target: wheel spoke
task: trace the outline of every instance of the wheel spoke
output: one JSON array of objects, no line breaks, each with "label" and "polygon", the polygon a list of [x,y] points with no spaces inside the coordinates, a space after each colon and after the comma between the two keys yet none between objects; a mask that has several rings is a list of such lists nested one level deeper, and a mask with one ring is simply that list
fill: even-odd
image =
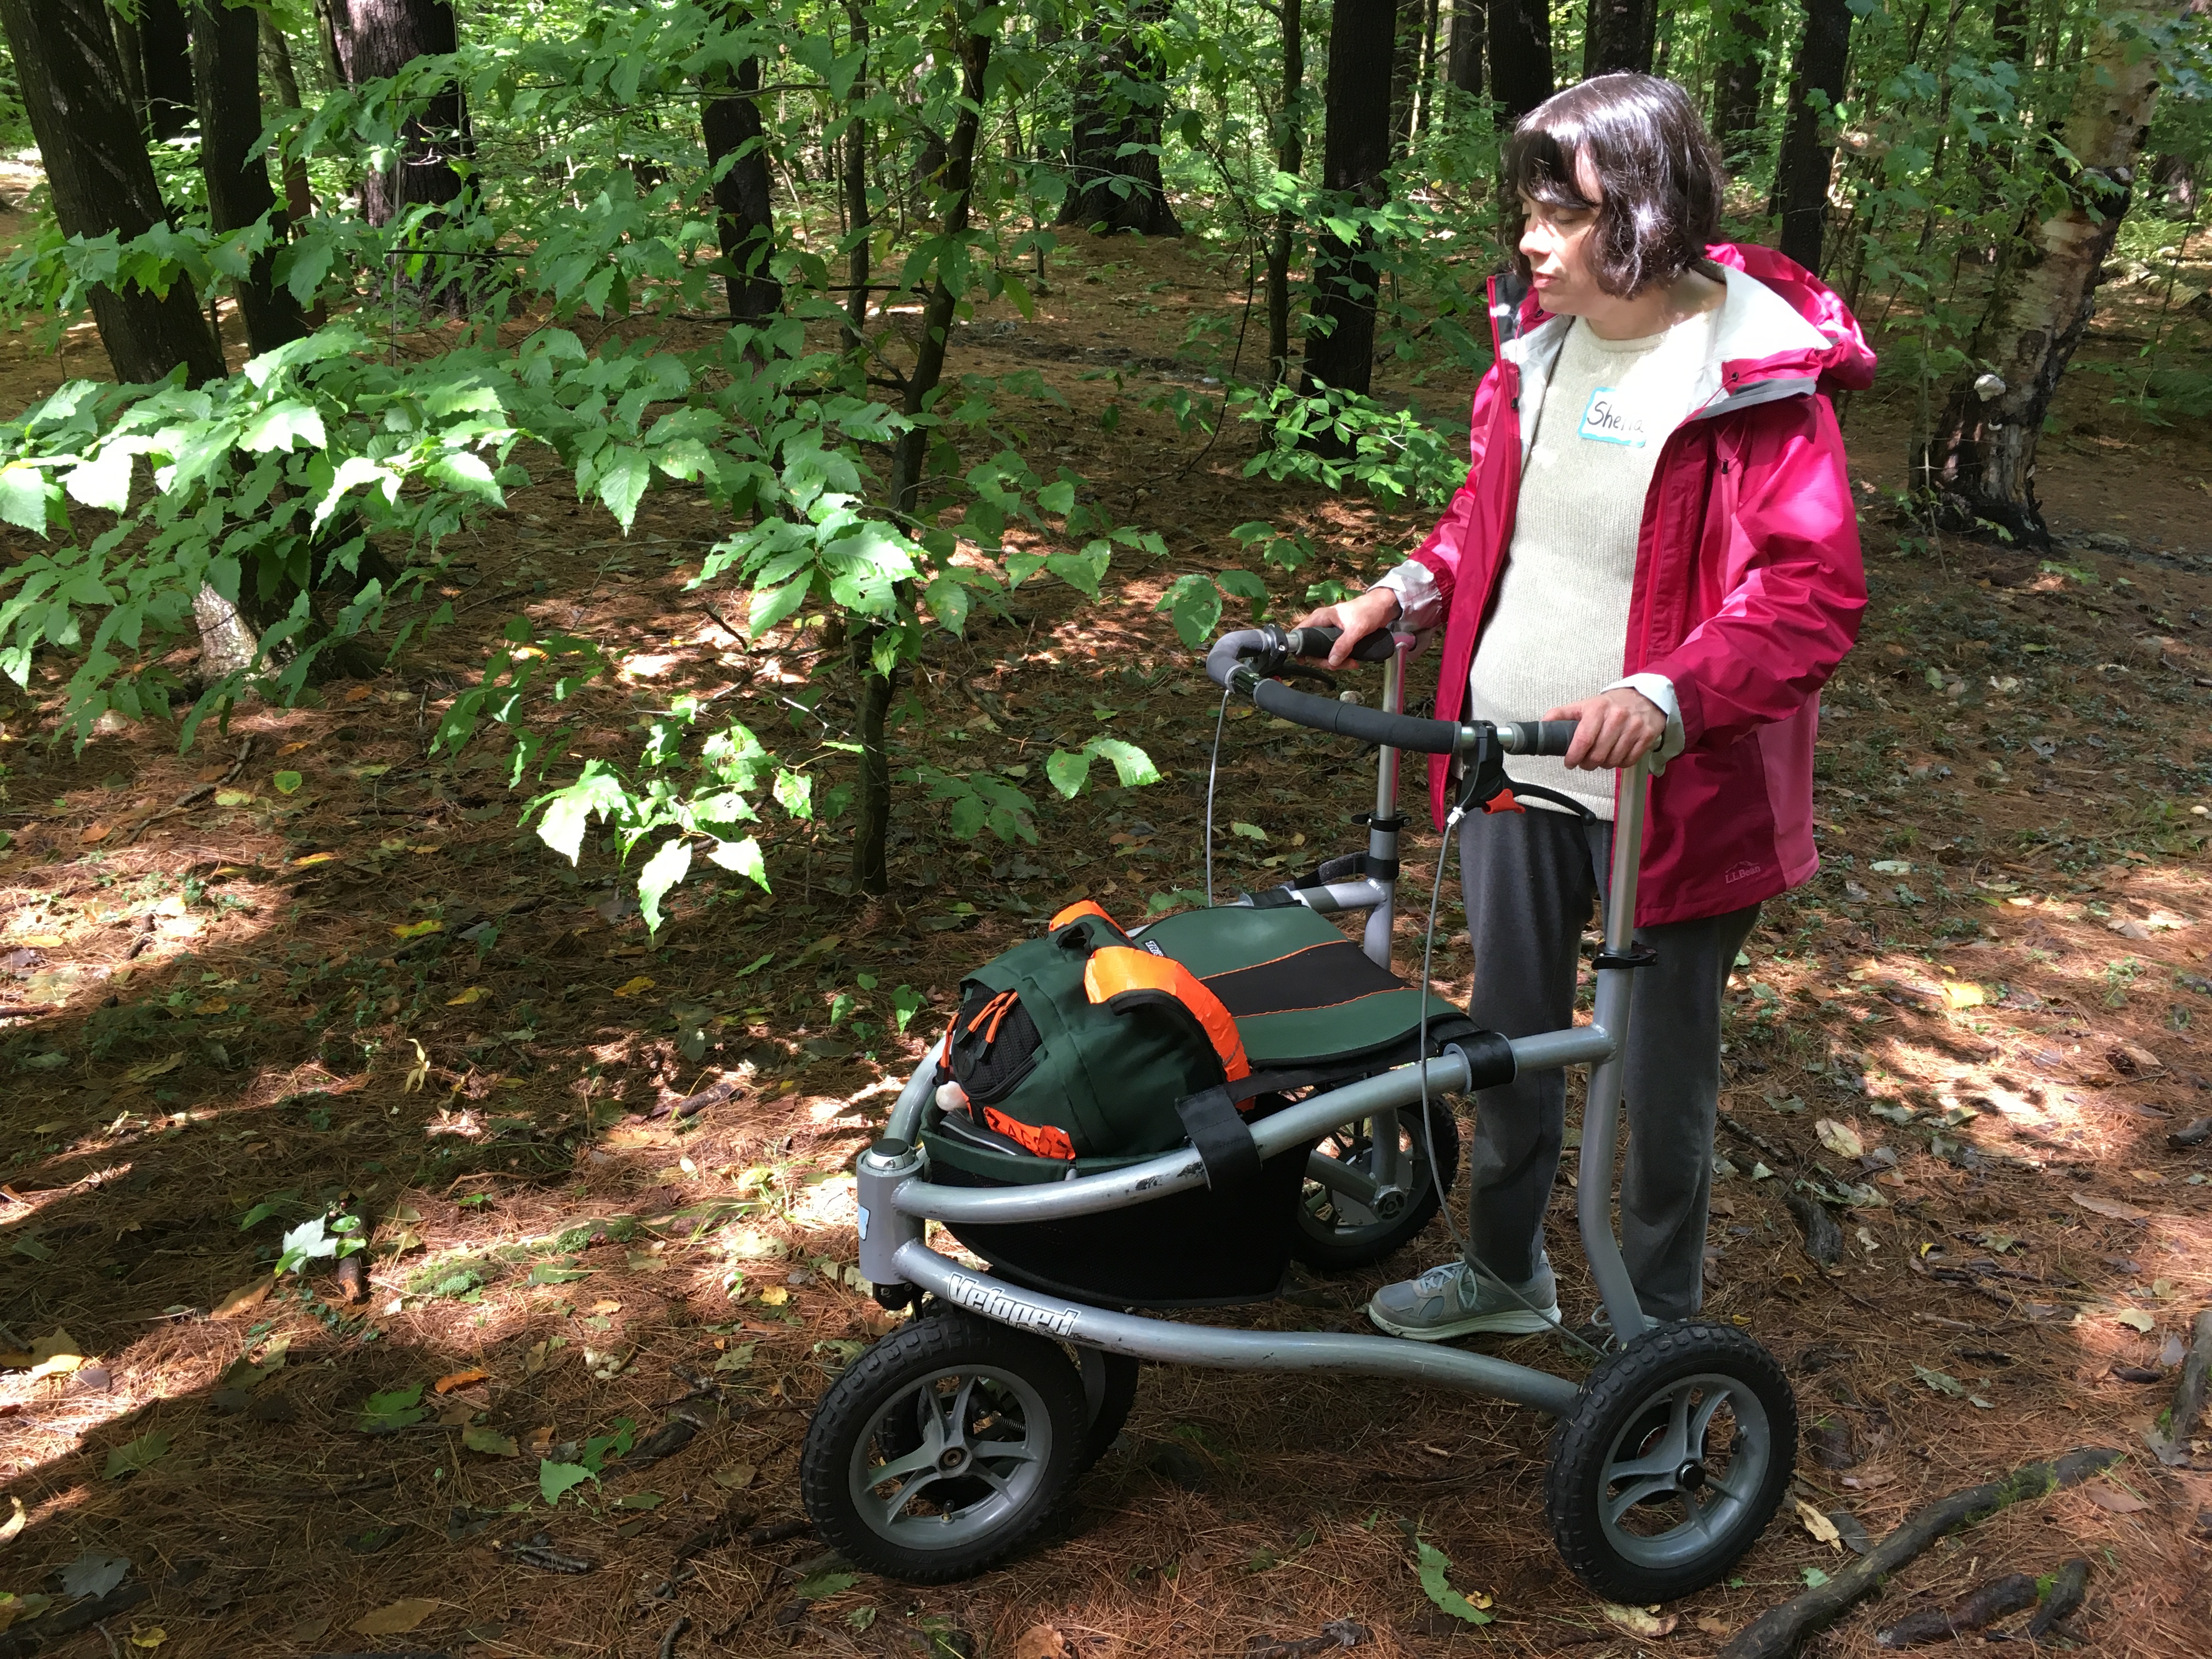
[{"label": "wheel spoke", "polygon": [[937,1449],[926,1446],[902,1457],[889,1462],[871,1472],[876,1483],[889,1480],[899,1480],[923,1470],[935,1468],[939,1454]]},{"label": "wheel spoke", "polygon": [[1705,1438],[1713,1418],[1723,1406],[1730,1403],[1731,1396],[1726,1389],[1715,1388],[1700,1405],[1693,1419],[1690,1421],[1686,1437],[1685,1456],[1702,1458],[1706,1453]]},{"label": "wheel spoke", "polygon": [[912,1478],[903,1480],[897,1492],[887,1498],[879,1499],[880,1530],[887,1530],[898,1525],[906,1509],[925,1489],[939,1479],[939,1471],[931,1468],[916,1472]]},{"label": "wheel spoke", "polygon": [[1334,1193],[1346,1195],[1364,1205],[1371,1203],[1375,1194],[1375,1182],[1365,1171],[1344,1161],[1316,1152],[1309,1154],[1305,1171],[1305,1177]]},{"label": "wheel spoke", "polygon": [[1030,1462],[1038,1461],[1042,1455],[1026,1438],[1020,1441],[980,1441],[970,1448],[974,1458],[979,1465],[984,1458],[1004,1462]]},{"label": "wheel spoke", "polygon": [[961,1378],[959,1386],[943,1419],[944,1437],[942,1447],[965,1447],[969,1411],[972,1397],[981,1380],[979,1376],[972,1374]]},{"label": "wheel spoke", "polygon": [[1671,1474],[1662,1476],[1656,1476],[1638,1481],[1622,1492],[1605,1500],[1605,1522],[1609,1526],[1617,1525],[1624,1514],[1636,1504],[1650,1498],[1674,1492],[1674,1482]]}]

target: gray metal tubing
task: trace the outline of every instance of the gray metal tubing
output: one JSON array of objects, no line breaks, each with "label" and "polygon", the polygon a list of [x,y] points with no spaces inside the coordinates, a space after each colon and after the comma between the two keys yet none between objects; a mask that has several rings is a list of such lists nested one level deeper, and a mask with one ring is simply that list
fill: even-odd
[{"label": "gray metal tubing", "polygon": [[[1577,1192],[1577,1221],[1587,1258],[1615,1334],[1626,1341],[1651,1324],[1643,1313],[1619,1246],[1613,1219],[1613,1182],[1635,969],[1599,970],[1594,1008],[1595,1024],[1611,1036],[1613,1049],[1592,1071],[1586,1095]],[[1605,916],[1604,939],[1607,951],[1623,955],[1633,951],[1633,925],[1650,766],[1646,760],[1627,772],[1619,793]]]},{"label": "gray metal tubing", "polygon": [[918,1138],[923,1113],[930,1097],[929,1081],[934,1075],[940,1044],[933,1042],[925,1050],[925,1056],[900,1093],[886,1121],[884,1137],[912,1142]]},{"label": "gray metal tubing", "polygon": [[1559,1068],[1571,1065],[1600,1062],[1610,1057],[1616,1048],[1608,1027],[1600,1022],[1569,1029],[1510,1040],[1518,1073]]},{"label": "gray metal tubing", "polygon": [[[1194,1152],[1187,1146],[1120,1170],[1048,1183],[1001,1188],[952,1187],[909,1180],[898,1185],[893,1195],[896,1208],[908,1214],[956,1223],[994,1224],[1033,1222],[1107,1212],[1204,1184],[1203,1166]],[[1262,1160],[1346,1123],[1420,1099],[1420,1076],[1409,1066],[1346,1085],[1273,1115],[1253,1127],[1252,1136]],[[1429,1091],[1433,1095],[1463,1092],[1468,1082],[1466,1064],[1457,1054],[1449,1054],[1427,1062]]]},{"label": "gray metal tubing", "polygon": [[902,1281],[919,1285],[941,1299],[1020,1328],[1037,1331],[1082,1346],[1161,1362],[1236,1370],[1325,1371],[1395,1377],[1488,1394],[1557,1416],[1573,1409],[1578,1389],[1571,1381],[1477,1352],[1384,1336],[1224,1329],[1115,1313],[1015,1286],[966,1267],[915,1241],[900,1245],[894,1260]]},{"label": "gray metal tubing", "polygon": [[1370,878],[1353,883],[1332,883],[1316,887],[1294,889],[1298,902],[1317,913],[1328,914],[1346,910],[1380,908],[1391,897],[1392,889]]}]

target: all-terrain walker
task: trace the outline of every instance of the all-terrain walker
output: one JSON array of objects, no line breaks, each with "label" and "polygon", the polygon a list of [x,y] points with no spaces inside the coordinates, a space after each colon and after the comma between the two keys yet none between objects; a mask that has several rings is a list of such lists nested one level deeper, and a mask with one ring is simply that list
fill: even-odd
[{"label": "all-terrain walker", "polygon": [[[857,1170],[860,1269],[885,1305],[920,1309],[843,1372],[817,1406],[801,1460],[804,1502],[819,1533],[857,1566],[909,1582],[946,1582],[979,1572],[1024,1543],[1118,1433],[1134,1395],[1138,1360],[1405,1378],[1490,1394],[1553,1415],[1546,1506],[1557,1547],[1576,1577],[1613,1601],[1643,1604],[1681,1597],[1723,1577],[1772,1518],[1793,1474],[1797,1426],[1793,1394],[1777,1361],[1746,1333],[1718,1322],[1654,1322],[1639,1308],[1613,1229],[1612,1194],[1632,974],[1650,961],[1632,934],[1649,764],[1622,778],[1591,1024],[1508,1041],[1389,972],[1398,850],[1398,750],[1457,756],[1462,809],[1503,805],[1502,754],[1564,754],[1572,725],[1453,723],[1401,712],[1408,635],[1372,635],[1356,655],[1384,662],[1380,708],[1293,690],[1274,677],[1335,643],[1335,630],[1266,629],[1224,635],[1207,657],[1214,682],[1277,718],[1378,745],[1378,786],[1365,848],[1279,888],[1110,935],[1122,956],[1149,952],[1218,991],[1252,1077],[1176,1103],[1189,1135],[1154,1155],[1063,1163],[1040,1176],[950,1109],[938,1049],[915,1071]],[[1615,1340],[1581,1382],[1478,1352],[1374,1334],[1224,1328],[1128,1311],[1254,1301],[1277,1292],[1291,1256],[1320,1269],[1366,1267],[1412,1240],[1455,1183],[1459,1144],[1449,1099],[1532,1070],[1590,1065],[1580,1152],[1578,1229]],[[928,1222],[939,1222],[988,1272],[931,1248]],[[1364,908],[1364,945],[1353,945],[1327,916]],[[1054,919],[1079,949],[1082,915]]]}]

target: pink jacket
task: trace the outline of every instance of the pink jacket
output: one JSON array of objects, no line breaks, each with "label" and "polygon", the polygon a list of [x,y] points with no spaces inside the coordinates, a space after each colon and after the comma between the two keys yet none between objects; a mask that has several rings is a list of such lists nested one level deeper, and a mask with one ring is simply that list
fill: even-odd
[{"label": "pink jacket", "polygon": [[[1827,392],[1870,386],[1875,359],[1841,299],[1796,263],[1765,247],[1722,244],[1707,250],[1727,282],[1712,356],[1691,400],[1694,412],[1666,438],[1644,506],[1622,673],[1663,674],[1676,690],[1686,745],[1652,785],[1637,921],[1651,925],[1718,915],[1765,899],[1808,878],[1819,866],[1812,834],[1812,782],[1819,690],[1853,643],[1866,599],[1860,544],[1838,427]],[[1490,288],[1498,359],[1473,399],[1468,478],[1413,558],[1430,573],[1445,611],[1436,716],[1455,719],[1465,706],[1472,658],[1508,555],[1528,434],[1517,417],[1522,395],[1540,398],[1568,322],[1544,313],[1517,279],[1497,278]],[[1431,763],[1431,810],[1441,826],[1448,779],[1441,758]]]}]

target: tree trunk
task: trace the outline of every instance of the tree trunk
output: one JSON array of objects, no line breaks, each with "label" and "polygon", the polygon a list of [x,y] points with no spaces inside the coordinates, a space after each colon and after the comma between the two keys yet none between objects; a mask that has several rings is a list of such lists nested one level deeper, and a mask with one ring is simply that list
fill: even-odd
[{"label": "tree trunk", "polygon": [[[872,257],[872,215],[868,198],[868,122],[860,111],[867,94],[869,62],[864,58],[860,74],[855,78],[851,93],[852,112],[843,143],[843,188],[849,234],[854,238],[848,260],[848,334],[851,343],[858,347],[866,321]],[[866,52],[870,42],[867,13],[861,0],[847,0],[854,48]]]},{"label": "tree trunk", "polygon": [[[1277,134],[1277,168],[1279,173],[1295,178],[1303,173],[1304,74],[1302,0],[1280,0],[1282,80]],[[1286,207],[1278,211],[1267,261],[1268,384],[1271,387],[1289,383],[1290,270],[1297,230],[1297,215]]]},{"label": "tree trunk", "polygon": [[1713,132],[1724,156],[1733,161],[1755,149],[1764,125],[1765,100],[1765,64],[1770,33],[1761,0],[1720,0],[1715,9]]},{"label": "tree trunk", "polygon": [[1437,60],[1442,9],[1441,0],[1426,0],[1418,88],[1413,119],[1413,136],[1417,137],[1427,131],[1431,120],[1440,71]]},{"label": "tree trunk", "polygon": [[1583,71],[1584,78],[1619,71],[1650,72],[1656,28],[1656,0],[1588,0]]},{"label": "tree trunk", "polygon": [[[262,156],[252,152],[262,130],[258,73],[258,24],[253,10],[223,4],[222,0],[197,0],[193,18],[194,80],[202,100],[200,155],[213,228],[221,234],[248,228],[269,215],[276,240],[281,241],[286,220],[276,203]],[[290,292],[273,283],[274,242],[254,260],[236,289],[252,352],[258,356],[307,332],[304,319]]]},{"label": "tree trunk", "polygon": [[1445,77],[1452,87],[1470,96],[1480,96],[1483,91],[1486,0],[1455,0],[1451,17]]},{"label": "tree trunk", "polygon": [[1786,125],[1769,209],[1781,222],[1778,246],[1784,253],[1815,273],[1820,269],[1833,149],[1833,110],[1842,98],[1853,15],[1846,0],[1808,0],[1808,17],[1797,58]]},{"label": "tree trunk", "polygon": [[[853,629],[850,658],[859,678],[857,734],[861,750],[860,786],[855,802],[853,879],[860,891],[877,895],[888,891],[887,842],[890,812],[890,774],[884,731],[897,676],[875,668],[872,651],[883,629],[872,622]],[[974,165],[979,137],[993,36],[969,31],[965,26],[976,14],[963,9],[957,45],[963,71],[962,102],[939,178],[944,211],[940,229],[945,246],[951,246],[968,229],[974,190]],[[951,327],[958,299],[941,265],[925,304],[920,343],[903,391],[902,412],[912,417],[927,409],[942,380]],[[901,434],[893,447],[890,504],[909,520],[918,503],[927,449],[927,429],[915,426]]]},{"label": "tree trunk", "polygon": [[2131,193],[2159,94],[2158,59],[2140,51],[2141,36],[2172,15],[2174,5],[2126,0],[2103,7],[2059,137],[2080,166],[2063,175],[2067,200],[2057,213],[2027,224],[2004,248],[1986,308],[1968,348],[1969,362],[1951,390],[1936,429],[1912,460],[1911,475],[1946,527],[1976,533],[1998,532],[2023,547],[2043,548],[2050,538],[2034,492],[2035,450],[2053,392],[2094,310],[2094,295]]},{"label": "tree trunk", "polygon": [[1158,152],[1166,92],[1162,65],[1146,31],[1166,18],[1169,0],[1139,0],[1129,7],[1125,22],[1109,38],[1096,22],[1086,27],[1081,38],[1084,49],[1073,95],[1073,134],[1068,159],[1072,183],[1057,222],[1156,235],[1180,235],[1182,228],[1165,194]]},{"label": "tree trunk", "polygon": [[1504,120],[1512,122],[1551,97],[1554,88],[1548,7],[1545,0],[1490,0],[1488,36],[1492,94]]},{"label": "tree trunk", "polygon": [[1390,70],[1390,124],[1393,160],[1402,158],[1411,137],[1419,87],[1420,46],[1425,9],[1424,0],[1409,0],[1398,8]]},{"label": "tree trunk", "polygon": [[782,289],[769,268],[774,252],[773,186],[763,126],[756,100],[761,83],[758,58],[748,57],[736,69],[733,88],[712,88],[717,94],[702,110],[702,131],[714,174],[712,191],[716,206],[718,236],[727,270],[725,276],[728,312],[733,321],[753,325],[781,310]]},{"label": "tree trunk", "polygon": [[[1325,88],[1324,190],[1347,194],[1366,209],[1382,206],[1390,154],[1389,96],[1397,0],[1336,0],[1332,18],[1329,60]],[[1303,362],[1307,391],[1319,383],[1364,395],[1370,389],[1378,280],[1371,236],[1364,234],[1356,246],[1325,232],[1316,242],[1310,329]]]},{"label": "tree trunk", "polygon": [[[140,125],[125,97],[119,63],[103,0],[0,0],[0,26],[4,26],[30,124],[42,156],[59,226],[64,236],[140,235],[166,216]],[[95,287],[90,296],[94,319],[118,380],[127,383],[155,382],[181,363],[191,386],[223,376],[224,366],[188,282],[178,282],[162,299],[134,284],[120,291]]]},{"label": "tree trunk", "polygon": [[1993,40],[1998,56],[2015,64],[2024,72],[2028,68],[2027,53],[2029,13],[2027,0],[1994,0],[1992,13]]},{"label": "tree trunk", "polygon": [[110,12],[110,21],[116,48],[122,88],[126,103],[137,118],[142,137],[146,132],[146,90],[144,82],[143,40],[135,16],[127,18],[118,12]]},{"label": "tree trunk", "polygon": [[[337,76],[348,87],[392,76],[418,57],[449,54],[458,48],[456,15],[447,0],[318,0]],[[463,180],[453,162],[471,149],[461,88],[454,82],[430,100],[421,113],[405,123],[402,158],[391,171],[365,176],[362,188],[362,216],[373,225],[386,225],[418,204],[450,204],[462,194]]]},{"label": "tree trunk", "polygon": [[189,24],[182,0],[139,0],[137,32],[142,56],[141,82],[146,100],[146,127],[157,140],[181,137],[197,116]]},{"label": "tree trunk", "polygon": [[[258,35],[263,69],[282,108],[297,110],[302,106],[288,37],[269,12],[258,14]],[[313,203],[306,162],[295,155],[284,162],[284,195],[289,218],[296,222],[313,215]]]}]

